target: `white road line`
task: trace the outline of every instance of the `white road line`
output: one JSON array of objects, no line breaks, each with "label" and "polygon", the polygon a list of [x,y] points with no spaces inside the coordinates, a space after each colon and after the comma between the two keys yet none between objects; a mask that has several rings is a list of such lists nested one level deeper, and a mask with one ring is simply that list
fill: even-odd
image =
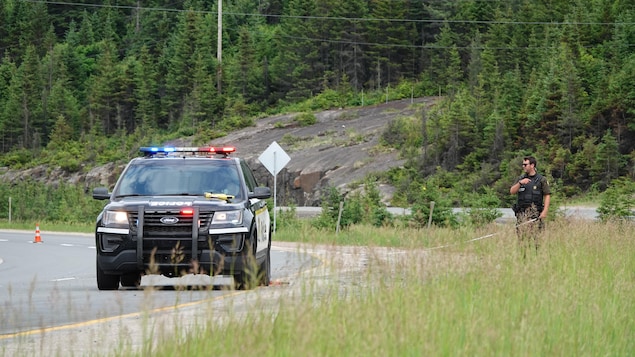
[{"label": "white road line", "polygon": [[50,280],[56,282],[63,281],[74,280],[77,278],[72,277],[68,278],[62,278]]}]

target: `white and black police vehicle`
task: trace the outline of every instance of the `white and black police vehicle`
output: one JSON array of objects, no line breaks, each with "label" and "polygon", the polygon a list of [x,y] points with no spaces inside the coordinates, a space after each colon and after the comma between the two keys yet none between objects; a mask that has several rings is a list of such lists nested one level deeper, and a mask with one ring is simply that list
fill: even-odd
[{"label": "white and black police vehicle", "polygon": [[234,147],[141,147],[142,157],[133,158],[125,168],[111,192],[105,187],[94,188],[93,199],[109,201],[97,218],[95,235],[96,241],[96,265],[97,285],[100,290],[117,290],[119,286],[128,287],[139,286],[143,274],[160,274],[170,277],[180,277],[188,274],[231,275],[237,289],[247,289],[257,285],[269,285],[270,279],[271,230],[270,217],[265,199],[271,197],[271,188],[258,186],[252,171],[244,160],[229,156],[236,151]]}]

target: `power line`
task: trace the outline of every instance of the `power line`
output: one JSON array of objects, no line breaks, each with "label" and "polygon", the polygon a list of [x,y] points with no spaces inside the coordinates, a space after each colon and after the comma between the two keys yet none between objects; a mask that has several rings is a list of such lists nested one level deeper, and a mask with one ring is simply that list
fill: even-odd
[{"label": "power line", "polygon": [[[523,47],[517,46],[505,46],[501,47],[483,46],[441,46],[433,44],[429,45],[404,44],[388,43],[383,43],[363,42],[327,39],[323,39],[311,38],[287,35],[279,35],[274,37],[286,38],[305,41],[318,42],[323,42],[344,44],[372,46],[391,47],[403,48],[426,49],[438,50],[443,49],[450,49],[455,48],[459,50],[475,49],[478,50],[525,50],[529,51],[534,50],[542,50],[555,49],[559,47],[559,45],[549,46],[527,46]],[[626,44],[627,47],[635,47],[635,44]],[[595,46],[582,46],[586,48],[592,48]]]},{"label": "power line", "polygon": [[[377,21],[400,22],[437,23],[472,24],[492,24],[525,25],[626,25],[635,23],[577,22],[533,22],[511,21],[490,21],[468,20],[425,20],[389,19],[367,18],[330,17],[322,16],[309,16],[275,15],[240,13],[224,12],[225,15],[266,17],[323,20],[350,21]],[[505,46],[501,47],[481,46],[450,46],[406,44],[365,42],[330,39],[301,37],[281,34],[283,35],[272,36],[275,38],[285,38],[304,41],[346,44],[350,45],[377,46],[397,48],[405,48],[439,50],[455,48],[459,50],[473,49],[480,50],[506,50],[510,51],[521,50],[542,50],[555,48],[555,46]],[[128,5],[113,5],[82,3],[75,3],[66,1],[44,0],[18,0],[24,2],[99,8],[112,8],[129,10],[133,10],[175,12],[190,12],[216,15],[215,11],[143,7],[132,6]],[[236,31],[236,28],[225,28],[225,30]],[[629,44],[629,48],[634,46]]]},{"label": "power line", "polygon": [[[486,20],[460,20],[438,19],[406,19],[384,18],[366,18],[344,17],[315,16],[295,15],[282,15],[270,14],[246,13],[224,12],[225,15],[276,18],[304,19],[319,20],[354,21],[365,22],[380,21],[414,23],[425,23],[472,24],[522,25],[581,26],[622,26],[635,25],[635,22],[593,22],[589,21],[581,22],[576,21],[572,22],[568,21],[564,22],[552,21],[516,21],[494,20],[490,21]],[[44,0],[18,0],[24,2],[84,7],[105,8],[166,12],[190,12],[206,14],[216,14],[216,11],[199,10],[141,7],[129,5],[115,5],[83,3],[76,3],[64,1]]]}]

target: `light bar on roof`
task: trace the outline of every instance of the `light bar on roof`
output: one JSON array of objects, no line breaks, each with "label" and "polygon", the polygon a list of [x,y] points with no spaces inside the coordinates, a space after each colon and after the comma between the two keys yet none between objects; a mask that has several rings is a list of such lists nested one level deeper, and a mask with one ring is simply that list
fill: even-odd
[{"label": "light bar on roof", "polygon": [[226,147],[141,147],[139,150],[147,155],[162,153],[186,152],[193,153],[208,153],[223,154],[227,155],[228,154],[236,151],[235,147],[224,146]]},{"label": "light bar on roof", "polygon": [[222,154],[223,153],[228,154],[236,151],[236,147],[231,147],[227,146],[225,147],[199,147],[199,152],[213,152],[218,154]]}]

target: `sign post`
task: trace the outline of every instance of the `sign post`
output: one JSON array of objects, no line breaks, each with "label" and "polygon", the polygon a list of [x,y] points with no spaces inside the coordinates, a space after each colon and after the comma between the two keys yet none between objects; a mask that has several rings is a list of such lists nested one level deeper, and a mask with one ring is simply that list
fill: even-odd
[{"label": "sign post", "polygon": [[281,169],[285,167],[291,159],[286,152],[282,149],[278,143],[274,141],[259,157],[258,159],[273,176],[274,178],[274,192],[273,196],[274,200],[273,215],[274,215],[273,224],[273,232],[275,235],[276,229],[276,213],[277,209],[276,205],[277,195],[277,175]]}]

